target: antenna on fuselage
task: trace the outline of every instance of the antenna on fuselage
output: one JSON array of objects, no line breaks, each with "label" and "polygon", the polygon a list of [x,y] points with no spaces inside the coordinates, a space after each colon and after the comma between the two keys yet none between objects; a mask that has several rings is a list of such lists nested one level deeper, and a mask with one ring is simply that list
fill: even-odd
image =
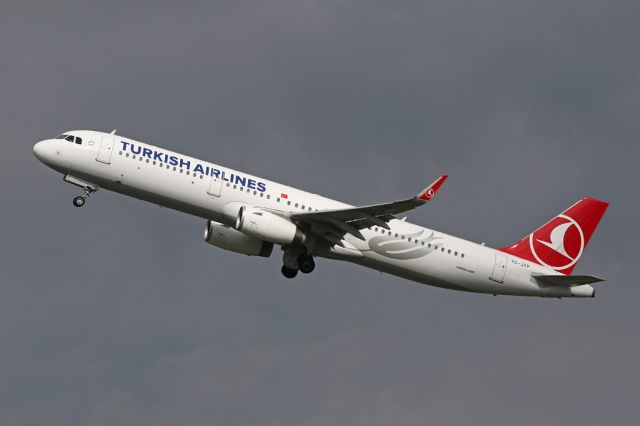
[{"label": "antenna on fuselage", "polygon": [[115,129],[111,131],[110,134],[115,135],[117,129]]}]

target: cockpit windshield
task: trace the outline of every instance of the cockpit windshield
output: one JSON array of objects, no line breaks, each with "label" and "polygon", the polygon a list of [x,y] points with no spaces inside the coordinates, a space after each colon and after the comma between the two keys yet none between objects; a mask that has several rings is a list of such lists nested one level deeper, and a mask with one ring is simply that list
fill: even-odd
[{"label": "cockpit windshield", "polygon": [[57,139],[61,139],[69,141],[69,142],[74,143],[80,145],[82,144],[82,139],[79,137],[71,135],[66,134],[62,134],[55,138]]}]

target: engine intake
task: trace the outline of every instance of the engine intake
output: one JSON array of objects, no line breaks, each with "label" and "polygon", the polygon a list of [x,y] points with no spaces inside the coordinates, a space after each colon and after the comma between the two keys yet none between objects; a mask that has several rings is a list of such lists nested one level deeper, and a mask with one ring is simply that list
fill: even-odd
[{"label": "engine intake", "polygon": [[302,244],[305,240],[305,234],[292,222],[280,216],[258,208],[243,206],[239,211],[236,220],[236,229],[247,235],[266,241],[273,243],[286,245],[293,244]]},{"label": "engine intake", "polygon": [[204,234],[204,240],[208,243],[225,250],[252,256],[270,257],[273,249],[273,243],[267,242],[238,231],[229,226],[212,221],[207,221],[207,225]]}]

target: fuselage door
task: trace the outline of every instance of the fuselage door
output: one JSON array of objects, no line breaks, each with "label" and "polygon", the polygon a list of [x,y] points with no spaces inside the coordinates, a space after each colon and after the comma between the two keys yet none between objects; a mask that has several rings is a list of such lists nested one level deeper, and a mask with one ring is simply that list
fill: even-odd
[{"label": "fuselage door", "polygon": [[496,252],[495,257],[495,261],[493,271],[490,279],[496,282],[503,283],[507,265],[507,257],[504,255]]},{"label": "fuselage door", "polygon": [[112,136],[106,135],[102,137],[100,146],[96,160],[106,164],[110,164],[111,157],[113,149],[114,144],[114,140]]},{"label": "fuselage door", "polygon": [[208,194],[218,197],[220,197],[221,193],[222,185],[223,181],[220,179],[213,176],[211,179],[210,185],[208,190]]}]

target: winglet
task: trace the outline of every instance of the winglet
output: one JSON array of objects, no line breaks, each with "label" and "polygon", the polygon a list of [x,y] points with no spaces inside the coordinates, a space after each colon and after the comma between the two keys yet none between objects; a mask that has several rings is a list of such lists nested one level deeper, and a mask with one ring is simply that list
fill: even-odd
[{"label": "winglet", "polygon": [[445,181],[448,177],[448,175],[442,175],[431,184],[418,194],[417,194],[416,198],[417,198],[426,202],[433,198],[440,187]]}]

